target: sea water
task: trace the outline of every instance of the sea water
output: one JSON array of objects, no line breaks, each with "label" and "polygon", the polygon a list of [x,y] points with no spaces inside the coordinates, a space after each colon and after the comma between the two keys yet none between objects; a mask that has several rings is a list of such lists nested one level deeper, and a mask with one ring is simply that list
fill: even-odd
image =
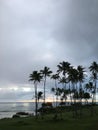
[{"label": "sea water", "polygon": [[[31,102],[0,102],[0,119],[5,118],[10,118],[15,114],[18,112],[25,112],[34,113],[35,107],[35,103]],[[39,103],[38,106],[39,109],[41,107],[41,103]]]},{"label": "sea water", "polygon": [[[15,114],[18,112],[23,112],[34,113],[35,109],[35,103],[33,102],[0,102],[0,119],[5,118],[10,118]],[[38,103],[38,108],[40,108],[42,103]],[[55,106],[55,103],[51,104],[54,106]],[[98,105],[98,102],[97,103]]]}]

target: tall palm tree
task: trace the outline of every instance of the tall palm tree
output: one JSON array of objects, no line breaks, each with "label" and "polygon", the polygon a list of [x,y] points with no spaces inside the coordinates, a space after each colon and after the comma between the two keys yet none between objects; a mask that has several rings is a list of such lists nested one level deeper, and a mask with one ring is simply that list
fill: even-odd
[{"label": "tall palm tree", "polygon": [[65,77],[61,77],[59,81],[59,83],[62,83],[63,88],[66,89],[65,87],[67,82],[67,79]]},{"label": "tall palm tree", "polygon": [[66,75],[68,71],[68,70],[70,67],[70,63],[68,62],[62,61],[64,62],[60,62],[58,66],[57,64],[58,70],[57,71],[58,73],[62,73],[66,80]]},{"label": "tall palm tree", "polygon": [[92,82],[88,82],[90,83],[86,83],[85,86],[86,91],[90,93],[92,98],[92,105],[94,102],[94,93],[95,95],[94,91],[95,87],[94,87]]},{"label": "tall palm tree", "polygon": [[67,89],[65,88],[66,84],[67,82],[68,84],[67,79],[68,78],[62,77],[61,76],[59,83],[62,83],[63,86],[62,91],[62,99],[65,99],[65,104],[66,106],[67,94]]},{"label": "tall palm tree", "polygon": [[69,89],[66,90],[62,88],[62,97],[65,101],[65,106],[66,104],[67,96],[69,93]]},{"label": "tall palm tree", "polygon": [[78,90],[77,86],[78,80],[78,73],[77,69],[76,69],[72,67],[70,67],[70,69],[68,71],[68,77],[69,81],[72,85],[71,98],[71,104],[72,102],[72,96],[73,98],[73,103],[74,101],[73,110],[73,117],[77,116],[77,108],[76,99],[78,99],[78,93],[77,88]]},{"label": "tall palm tree", "polygon": [[[54,79],[55,83],[55,89],[53,89],[57,91],[57,79],[59,79],[59,75],[58,74],[54,74],[50,77],[53,79]],[[56,108],[57,106],[58,95],[56,93]]]},{"label": "tall palm tree", "polygon": [[94,87],[93,82],[90,82],[85,85],[86,90],[88,90],[91,96],[89,96],[93,99],[92,100],[91,112],[91,116],[93,116],[94,112],[94,108],[93,107],[95,96],[95,91],[94,93],[95,89],[95,85]]},{"label": "tall palm tree", "polygon": [[85,69],[84,71],[85,68],[79,65],[77,68],[78,73],[78,77],[79,87],[79,91],[80,101],[82,104],[82,96],[83,98],[82,91],[83,93],[82,82],[83,84],[85,77],[85,73],[84,75]]},{"label": "tall palm tree", "polygon": [[49,77],[51,75],[52,71],[50,70],[51,69],[45,66],[43,70],[40,70],[41,74],[43,75],[44,81],[44,102],[45,104],[46,94],[46,81],[47,77]]},{"label": "tall palm tree", "polygon": [[69,82],[70,80],[72,85],[73,89],[72,87],[74,93],[74,95],[77,89],[78,76],[78,72],[77,69],[76,69],[72,67],[71,67],[69,71],[68,72],[68,76]]},{"label": "tall palm tree", "polygon": [[72,73],[71,75],[73,67],[74,66],[70,66],[67,72],[68,78],[67,76],[67,81],[69,85],[69,90],[70,100],[71,105],[72,103],[72,85],[73,87],[72,78]]},{"label": "tall palm tree", "polygon": [[37,71],[33,71],[31,75],[30,73],[29,80],[29,81],[33,81],[35,90],[35,114],[37,119],[37,106],[38,108],[37,104],[38,100],[37,90],[37,86],[38,82],[40,82],[42,78],[41,74]]},{"label": "tall palm tree", "polygon": [[92,78],[94,86],[94,94],[95,92],[94,96],[95,104],[96,102],[96,93],[97,87],[96,89],[97,85],[98,73],[98,66],[97,62],[94,61],[89,68],[89,69],[92,74],[91,78]]},{"label": "tall palm tree", "polygon": [[67,75],[68,77],[68,72],[70,68],[70,63],[68,62],[62,61],[64,62],[60,62],[58,66],[57,64],[58,70],[57,71],[59,74],[62,73],[62,76],[60,82],[61,83],[65,86],[62,87],[66,90],[66,85],[68,82]]}]

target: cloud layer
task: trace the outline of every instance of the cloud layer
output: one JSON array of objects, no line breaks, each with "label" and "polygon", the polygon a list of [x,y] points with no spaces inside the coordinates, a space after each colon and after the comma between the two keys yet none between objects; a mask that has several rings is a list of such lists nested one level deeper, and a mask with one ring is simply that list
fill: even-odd
[{"label": "cloud layer", "polygon": [[28,79],[29,75],[33,70],[38,69],[42,69],[45,65],[51,67],[52,70],[55,70],[56,66],[59,62],[64,60],[70,62],[75,65],[81,64],[84,65],[89,65],[92,61],[97,60],[98,55],[97,51],[98,47],[98,36],[97,38],[98,30],[98,1],[96,0],[68,0],[59,0],[61,1],[53,0],[27,0],[29,1],[23,0],[1,0],[0,3],[0,42],[0,88],[4,87],[5,88],[11,88],[7,86],[14,85],[19,86],[17,87],[25,86],[25,84],[28,84]]}]

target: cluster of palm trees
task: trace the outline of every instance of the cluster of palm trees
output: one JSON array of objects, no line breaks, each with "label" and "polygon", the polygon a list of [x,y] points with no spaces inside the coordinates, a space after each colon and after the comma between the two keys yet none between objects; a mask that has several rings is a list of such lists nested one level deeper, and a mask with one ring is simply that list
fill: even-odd
[{"label": "cluster of palm trees", "polygon": [[[46,85],[47,77],[50,77],[50,79],[53,79],[55,84],[54,83],[54,88],[53,86],[52,90],[56,96],[56,108],[59,96],[62,103],[65,98],[65,104],[68,97],[69,99],[72,104],[77,102],[77,100],[81,103],[82,103],[82,99],[85,99],[86,103],[90,97],[91,99],[92,97],[92,103],[95,103],[96,101],[97,86],[98,72],[98,65],[96,61],[92,62],[89,68],[90,73],[90,77],[89,78],[88,73],[84,67],[80,65],[76,67],[74,67],[68,62],[62,61],[64,62],[60,62],[58,66],[57,64],[57,70],[55,74],[50,70],[50,68],[45,66],[43,70],[37,71],[33,71],[29,78],[31,82],[32,81],[33,81],[35,90],[35,105],[36,107],[35,112],[37,116],[37,103],[40,98],[40,95],[42,98],[42,92],[37,92],[37,87],[38,83],[42,82],[44,83],[44,87],[43,94],[44,94],[43,99],[44,105],[46,101]],[[62,84],[62,87],[60,87],[60,84]]]}]

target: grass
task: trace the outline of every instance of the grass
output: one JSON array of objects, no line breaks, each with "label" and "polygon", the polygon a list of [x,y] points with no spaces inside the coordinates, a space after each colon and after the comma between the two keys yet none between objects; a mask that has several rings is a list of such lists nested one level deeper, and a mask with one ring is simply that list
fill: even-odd
[{"label": "grass", "polygon": [[53,120],[54,114],[50,114],[46,115],[45,116],[43,120],[40,116],[37,120],[33,117],[23,118],[1,119],[0,122],[0,130],[98,130],[98,107],[96,107],[96,115],[95,113],[92,117],[90,114],[90,111],[87,109],[83,110],[83,114],[82,118],[72,118],[72,112],[64,112],[62,116],[63,118],[61,121],[60,117],[60,115],[58,120],[54,120],[54,118]]}]

